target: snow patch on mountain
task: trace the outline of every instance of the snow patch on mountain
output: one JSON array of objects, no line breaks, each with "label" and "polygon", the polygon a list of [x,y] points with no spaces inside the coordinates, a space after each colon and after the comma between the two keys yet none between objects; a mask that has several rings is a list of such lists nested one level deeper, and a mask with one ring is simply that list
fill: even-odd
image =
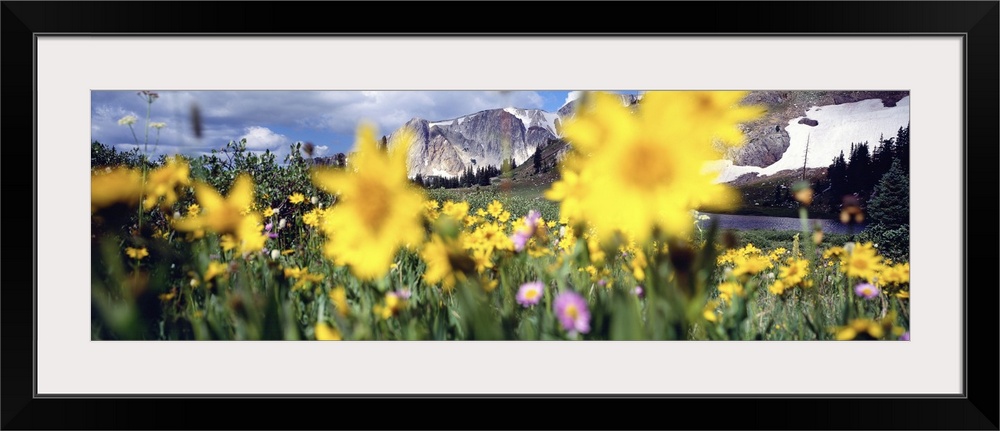
[{"label": "snow patch on mountain", "polygon": [[[895,106],[885,107],[880,99],[869,99],[857,102],[834,105],[815,106],[806,111],[806,115],[789,120],[785,128],[790,138],[790,145],[780,159],[773,164],[763,168],[754,166],[736,166],[729,160],[719,160],[711,163],[706,168],[720,171],[718,182],[728,182],[748,173],[755,173],[766,176],[788,169],[802,169],[804,160],[806,167],[827,167],[843,151],[847,158],[850,154],[851,144],[868,142],[869,148],[873,151],[879,144],[880,137],[888,138],[894,137],[899,129],[908,126],[910,119],[910,98],[907,96],[898,101]],[[799,122],[804,119],[813,120],[819,123],[814,126],[810,126],[811,121]]]},{"label": "snow patch on mountain", "polygon": [[547,130],[555,136],[560,136],[556,131],[555,120],[559,118],[558,113],[551,113],[536,109],[523,109],[508,107],[503,110],[518,118],[523,124],[526,130],[531,127],[541,127]]}]

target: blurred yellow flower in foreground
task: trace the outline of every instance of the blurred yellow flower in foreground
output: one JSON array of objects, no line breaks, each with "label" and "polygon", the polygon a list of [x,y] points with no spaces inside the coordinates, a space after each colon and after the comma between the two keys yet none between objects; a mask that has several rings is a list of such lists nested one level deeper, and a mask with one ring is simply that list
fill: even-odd
[{"label": "blurred yellow flower in foreground", "polygon": [[232,233],[236,231],[244,217],[241,213],[253,203],[254,187],[252,180],[248,175],[243,174],[236,179],[227,197],[223,198],[219,192],[209,185],[202,183],[198,183],[194,185],[196,197],[203,210],[199,216],[175,221],[175,229],[182,231],[190,231],[200,228],[207,228],[219,234]]},{"label": "blurred yellow flower in foreground", "polygon": [[203,211],[199,215],[173,221],[174,228],[179,231],[196,231],[202,229],[208,229],[222,236],[233,235],[228,240],[230,247],[239,245],[242,253],[260,251],[263,247],[267,237],[262,232],[263,227],[261,216],[254,212],[246,211],[253,203],[254,195],[254,185],[250,175],[242,174],[235,181],[226,198],[222,197],[219,192],[209,185],[201,183],[195,183],[195,195]]},{"label": "blurred yellow flower in foreground", "polygon": [[228,266],[222,262],[214,261],[210,261],[205,271],[204,276],[204,281],[209,281],[218,276],[228,276]]},{"label": "blurred yellow flower in foreground", "polygon": [[149,173],[145,186],[145,191],[144,208],[147,210],[153,208],[161,197],[164,198],[163,205],[170,206],[174,204],[178,198],[176,191],[176,187],[190,185],[190,168],[187,162],[179,157],[170,157],[164,165]]},{"label": "blurred yellow flower in foreground", "polygon": [[323,322],[318,322],[315,327],[315,332],[316,340],[323,341],[339,341],[342,339],[341,335],[337,329]]},{"label": "blurred yellow flower in foreground", "polygon": [[867,339],[879,339],[883,337],[885,332],[882,324],[871,319],[852,319],[848,325],[835,327],[830,330],[834,333],[834,339],[842,341],[846,340]]},{"label": "blurred yellow flower in foreground", "polygon": [[427,263],[427,268],[423,276],[425,281],[430,284],[439,284],[447,292],[453,290],[457,282],[466,280],[465,272],[471,272],[475,266],[475,261],[467,256],[457,241],[444,239],[435,234],[430,241],[426,243],[420,257]]},{"label": "blurred yellow flower in foreground", "polygon": [[127,255],[131,258],[139,260],[149,255],[148,251],[145,247],[137,249],[132,247],[127,247],[125,251]]},{"label": "blurred yellow flower in foreground", "polygon": [[325,278],[325,274],[310,273],[308,268],[290,267],[284,269],[284,274],[285,278],[295,278],[296,282],[292,287],[292,291],[306,287],[306,283],[318,283]]},{"label": "blurred yellow flower in foreground", "polygon": [[737,106],[747,92],[662,91],[645,93],[635,112],[623,105],[616,94],[592,93],[586,95],[577,114],[563,125],[563,134],[575,149],[562,164],[562,180],[554,184],[546,197],[562,202],[561,211],[565,217],[586,219],[599,233],[602,241],[609,239],[616,231],[631,235],[640,243],[648,239],[657,227],[672,236],[687,237],[693,229],[691,210],[731,208],[738,203],[738,194],[727,186],[714,183],[718,173],[707,169],[706,163],[723,158],[715,146],[717,142],[733,145],[741,144],[744,138],[738,127],[739,123],[758,118],[764,112],[760,107]]},{"label": "blurred yellow flower in foreground", "polygon": [[121,167],[103,171],[99,170],[92,173],[91,184],[91,198],[92,212],[112,205],[116,203],[124,203],[130,205],[137,204],[142,192],[142,182],[141,173],[133,169]]},{"label": "blurred yellow flower in foreground", "polygon": [[313,183],[328,193],[339,195],[337,204],[329,208],[322,219],[322,227],[328,238],[325,247],[325,255],[339,265],[348,265],[355,276],[361,279],[371,280],[386,275],[399,248],[405,246],[418,247],[423,240],[424,232],[420,208],[424,207],[425,197],[422,191],[414,186],[408,178],[406,161],[414,135],[406,128],[394,135],[387,151],[378,148],[373,126],[363,124],[358,130],[354,156],[350,159],[347,169],[317,168],[312,173]]}]

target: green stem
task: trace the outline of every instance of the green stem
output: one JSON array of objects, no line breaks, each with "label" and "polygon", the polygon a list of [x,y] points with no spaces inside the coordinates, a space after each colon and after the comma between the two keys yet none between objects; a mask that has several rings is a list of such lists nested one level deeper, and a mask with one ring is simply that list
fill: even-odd
[{"label": "green stem", "polygon": [[148,152],[148,133],[150,118],[151,110],[151,106],[152,100],[147,97],[147,115],[145,124],[144,141],[144,152]]}]

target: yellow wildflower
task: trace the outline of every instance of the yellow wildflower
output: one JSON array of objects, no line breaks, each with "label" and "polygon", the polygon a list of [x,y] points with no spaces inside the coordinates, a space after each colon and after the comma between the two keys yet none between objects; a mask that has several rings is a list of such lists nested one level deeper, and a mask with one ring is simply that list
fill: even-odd
[{"label": "yellow wildflower", "polygon": [[706,303],[702,314],[705,319],[710,322],[718,322],[718,315],[715,309],[719,306],[719,302],[715,300],[711,300]]},{"label": "yellow wildflower", "polygon": [[808,275],[808,260],[805,259],[789,258],[786,265],[779,268],[779,278],[783,280],[786,285],[798,285],[802,283],[806,275]]},{"label": "yellow wildflower", "polygon": [[871,319],[853,319],[848,325],[839,327],[831,328],[836,340],[865,340],[878,339],[882,338],[885,332],[882,324]]},{"label": "yellow wildflower", "polygon": [[140,248],[126,247],[126,254],[130,257],[134,259],[140,260],[145,257],[149,255],[148,250],[144,247]]},{"label": "yellow wildflower", "polygon": [[471,257],[475,264],[478,273],[483,273],[487,268],[491,268],[494,266],[491,257],[491,252],[488,250],[480,248],[473,250]]},{"label": "yellow wildflower", "polygon": [[238,246],[238,243],[233,235],[229,234],[225,234],[220,237],[220,245],[224,251],[229,251],[233,249]]},{"label": "yellow wildflower", "polygon": [[209,281],[218,276],[224,276],[228,275],[228,267],[226,264],[216,261],[210,261],[208,266],[205,272],[203,277],[205,281]]},{"label": "yellow wildflower", "polygon": [[428,220],[433,221],[437,219],[439,215],[438,210],[439,205],[437,201],[433,200],[428,200],[424,202],[424,215]]},{"label": "yellow wildflower", "polygon": [[906,263],[891,265],[887,265],[883,267],[878,280],[880,285],[894,284],[899,285],[909,283],[910,265],[908,262]]},{"label": "yellow wildflower", "polygon": [[873,281],[881,268],[882,257],[878,255],[871,242],[863,244],[856,243],[845,259],[845,264],[840,268],[849,276],[858,278],[869,281]]},{"label": "yellow wildflower", "polygon": [[204,211],[196,217],[191,217],[174,221],[175,230],[184,231],[194,231],[203,228],[207,228],[221,235],[235,232],[239,229],[244,217],[241,213],[252,204],[254,197],[254,185],[250,176],[246,174],[241,174],[234,183],[225,199],[212,186],[202,183],[196,183],[194,186],[197,199]]},{"label": "yellow wildflower", "polygon": [[746,92],[701,92],[671,91],[645,93],[636,113],[621,104],[619,96],[603,93],[588,94],[575,116],[563,125],[563,134],[572,144],[575,152],[563,169],[564,179],[576,174],[576,180],[585,182],[580,196],[572,196],[565,185],[549,194],[549,198],[570,197],[579,201],[577,210],[567,216],[581,215],[597,229],[603,241],[611,238],[616,230],[633,235],[637,242],[646,242],[655,227],[675,236],[688,236],[693,229],[691,209],[732,208],[740,196],[726,185],[716,183],[717,173],[706,170],[707,163],[722,157],[712,144],[715,139],[732,144],[742,143],[743,136],[737,124],[759,117],[762,109],[736,106]]},{"label": "yellow wildflower", "polygon": [[372,307],[372,311],[383,319],[387,319],[399,313],[401,309],[405,308],[407,304],[407,300],[401,297],[396,292],[387,292],[385,296],[384,304],[377,304]]},{"label": "yellow wildflower", "polygon": [[460,202],[455,202],[450,200],[445,202],[440,212],[450,217],[457,221],[461,221],[464,220],[469,210],[469,203],[464,201]]},{"label": "yellow wildflower", "polygon": [[550,200],[560,202],[560,211],[561,219],[564,224],[583,219],[582,199],[587,196],[587,184],[592,181],[590,177],[591,172],[587,171],[580,173],[572,170],[568,167],[564,166],[559,180],[553,183],[550,189],[546,190],[544,197]]},{"label": "yellow wildflower", "polygon": [[175,298],[177,293],[177,289],[176,288],[172,288],[168,293],[161,294],[158,296],[160,300],[166,302],[171,300]]},{"label": "yellow wildflower", "polygon": [[301,193],[294,193],[288,197],[288,199],[292,204],[296,204],[296,205],[301,203],[304,202],[305,196]]},{"label": "yellow wildflower", "polygon": [[771,285],[769,285],[768,289],[772,294],[777,295],[782,295],[788,287],[783,281],[779,279],[774,281]]},{"label": "yellow wildflower", "polygon": [[319,274],[309,273],[308,268],[291,267],[283,269],[285,278],[292,278],[296,279],[296,283],[292,287],[292,291],[306,287],[306,283],[317,283],[321,281],[325,278],[325,275]]},{"label": "yellow wildflower", "polygon": [[315,332],[316,340],[323,341],[338,341],[342,340],[340,332],[335,328],[331,326],[324,322],[318,322],[315,327]]},{"label": "yellow wildflower", "polygon": [[842,247],[838,246],[834,246],[829,248],[823,252],[823,259],[839,259],[847,255],[846,250]]},{"label": "yellow wildflower", "polygon": [[341,316],[347,316],[349,309],[347,300],[346,289],[342,286],[338,286],[330,291],[329,296],[337,311]]},{"label": "yellow wildflower", "polygon": [[91,174],[91,208],[93,212],[116,203],[124,203],[133,207],[138,203],[143,189],[141,173],[132,169],[117,167],[108,172],[102,171],[96,171]]},{"label": "yellow wildflower", "polygon": [[155,206],[159,199],[163,197],[163,205],[168,206],[172,205],[177,201],[178,197],[176,190],[177,187],[190,185],[191,181],[189,176],[190,170],[188,163],[184,161],[179,157],[172,157],[167,159],[165,164],[149,173],[145,186],[145,193],[144,208],[148,210]]},{"label": "yellow wildflower", "polygon": [[494,199],[487,207],[487,211],[492,217],[497,218],[504,211],[502,203]]},{"label": "yellow wildflower", "polygon": [[741,283],[731,282],[725,282],[718,285],[719,297],[726,303],[731,302],[733,296],[744,296],[743,286]]},{"label": "yellow wildflower", "polygon": [[733,275],[737,277],[743,277],[757,274],[773,266],[771,262],[765,257],[760,255],[754,256],[744,256],[736,256],[733,260],[735,266],[733,270]]},{"label": "yellow wildflower", "polygon": [[250,214],[242,219],[237,230],[237,236],[239,239],[240,250],[243,254],[260,251],[263,249],[267,239],[267,235],[263,231],[263,226],[260,217],[255,214]]},{"label": "yellow wildflower", "polygon": [[323,227],[328,237],[324,250],[327,257],[336,263],[348,265],[355,276],[362,279],[371,280],[386,274],[399,248],[403,246],[418,246],[424,239],[424,229],[421,213],[415,210],[424,205],[425,195],[408,179],[406,160],[414,135],[407,129],[394,135],[388,152],[378,148],[373,127],[365,125],[358,129],[355,155],[349,161],[348,169],[327,168],[314,171],[312,177],[315,184],[325,191],[339,195],[337,204],[326,211],[323,218]]},{"label": "yellow wildflower", "polygon": [[302,219],[303,223],[308,226],[315,227],[319,227],[321,223],[322,216],[325,211],[319,208],[314,208],[314,209],[304,214]]},{"label": "yellow wildflower", "polygon": [[434,235],[430,241],[426,243],[420,257],[428,264],[423,276],[425,281],[430,284],[440,284],[445,291],[451,291],[457,282],[465,280],[465,272],[471,272],[474,268],[475,262],[468,257],[457,245],[454,241],[444,241],[439,235]]},{"label": "yellow wildflower", "polygon": [[633,254],[633,258],[631,264],[632,272],[635,279],[640,282],[644,281],[645,277],[645,269],[648,263],[645,254],[642,250],[635,250]]}]

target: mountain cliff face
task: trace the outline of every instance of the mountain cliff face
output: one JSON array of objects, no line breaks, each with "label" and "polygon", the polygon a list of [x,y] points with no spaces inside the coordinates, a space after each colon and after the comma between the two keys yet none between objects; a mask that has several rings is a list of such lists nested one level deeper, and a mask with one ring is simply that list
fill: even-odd
[{"label": "mountain cliff face", "polygon": [[[452,177],[460,175],[469,167],[500,166],[504,160],[513,158],[518,165],[529,160],[537,148],[560,136],[559,128],[562,121],[573,115],[578,101],[571,101],[554,113],[536,109],[507,108],[486,110],[453,119],[434,121],[415,117],[402,126],[410,129],[416,134],[415,143],[411,146],[408,156],[409,176],[441,176]],[[627,106],[635,105],[639,97],[633,95],[622,95],[622,103]]]},{"label": "mountain cliff face", "polygon": [[415,141],[410,149],[408,157],[409,175],[458,176],[469,167],[500,166],[504,160],[512,158],[519,164],[529,159],[537,147],[555,138],[557,115],[539,110],[507,108],[483,111],[451,120],[431,122],[418,118],[412,119],[404,125],[416,134]]},{"label": "mountain cliff face", "polygon": [[[411,146],[408,156],[409,175],[457,177],[469,167],[500,166],[503,161],[514,158],[517,165],[529,161],[536,148],[560,137],[560,124],[573,115],[580,100],[573,100],[553,113],[535,109],[506,108],[486,110],[452,119],[435,121],[415,117],[402,126],[411,129],[416,135],[416,142]],[[759,120],[742,125],[748,141],[742,147],[729,149],[725,155],[726,164],[738,169],[732,172],[761,172],[782,162],[797,137],[790,135],[790,131],[814,130],[818,138],[829,125],[807,115],[813,107],[841,105],[879,98],[883,107],[894,107],[909,94],[904,91],[751,91],[744,100],[743,104],[761,104],[767,107],[767,114]],[[622,105],[635,107],[641,101],[641,95],[621,95]],[[826,153],[820,148],[812,148],[810,164],[821,164],[830,162],[817,157]],[[852,127],[873,128],[878,121],[869,126],[856,124],[861,120],[854,120]],[[813,138],[813,144],[821,147],[827,145],[823,140]],[[879,125],[888,137],[896,132]],[[822,117],[823,113],[818,112],[813,116]],[[841,135],[838,141],[849,138]]]}]

